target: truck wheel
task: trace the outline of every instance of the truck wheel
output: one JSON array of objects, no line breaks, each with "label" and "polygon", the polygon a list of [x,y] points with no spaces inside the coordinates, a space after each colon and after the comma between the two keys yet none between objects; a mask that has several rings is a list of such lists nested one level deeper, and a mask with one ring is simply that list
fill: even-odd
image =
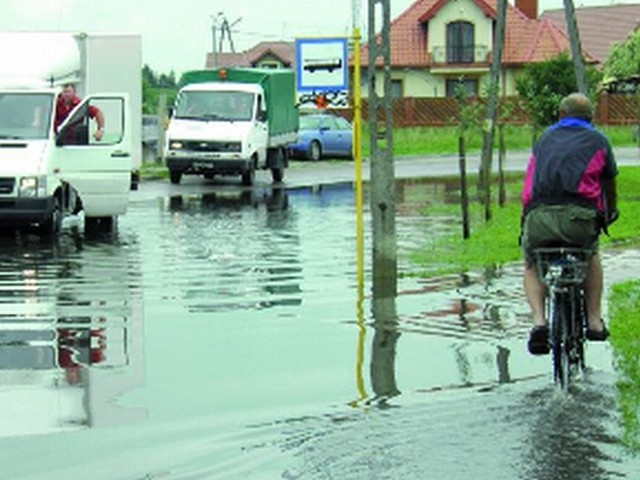
[{"label": "truck wheel", "polygon": [[311,142],[307,155],[308,160],[315,162],[320,160],[322,155],[322,151],[320,143],[316,140],[315,140]]},{"label": "truck wheel", "polygon": [[171,183],[176,185],[180,183],[182,175],[181,171],[174,170],[170,170],[170,179]]},{"label": "truck wheel", "polygon": [[272,177],[274,183],[282,182],[284,175],[284,171],[286,164],[286,149],[279,148],[273,152],[270,164]]},{"label": "truck wheel", "polygon": [[284,167],[280,166],[271,169],[272,176],[273,182],[282,182],[282,181],[284,177]]},{"label": "truck wheel", "polygon": [[255,176],[255,169],[253,166],[248,169],[242,173],[242,184],[245,186],[251,186],[254,184]]}]

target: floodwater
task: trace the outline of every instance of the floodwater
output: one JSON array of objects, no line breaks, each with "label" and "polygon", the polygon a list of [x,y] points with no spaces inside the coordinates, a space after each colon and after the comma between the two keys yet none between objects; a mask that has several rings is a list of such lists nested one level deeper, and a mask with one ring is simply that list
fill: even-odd
[{"label": "floodwater", "polygon": [[[56,241],[11,234],[0,237],[0,459],[2,478],[51,480],[81,478],[113,480],[188,479],[580,479],[637,478],[640,462],[621,445],[623,433],[616,383],[618,379],[609,345],[588,345],[589,370],[567,397],[552,387],[550,357],[530,357],[524,348],[529,322],[517,265],[435,278],[400,276],[397,298],[369,298],[369,254],[367,258],[365,299],[358,299],[353,191],[348,183],[286,190],[258,188],[251,192],[225,187],[210,193],[161,197],[138,195],[115,232],[84,235],[69,227]],[[447,185],[410,181],[398,187],[399,272],[413,272],[407,253],[435,236],[457,228],[454,221],[422,216],[419,211],[429,199],[447,197]],[[640,251],[626,251],[604,256],[608,284],[627,278],[640,266]]]}]

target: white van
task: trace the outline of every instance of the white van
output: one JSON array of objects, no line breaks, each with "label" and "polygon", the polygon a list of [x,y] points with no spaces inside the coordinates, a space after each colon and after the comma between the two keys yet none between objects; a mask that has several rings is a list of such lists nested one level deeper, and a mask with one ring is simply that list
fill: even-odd
[{"label": "white van", "polygon": [[[84,212],[85,224],[112,223],[114,218],[126,212],[132,180],[141,161],[141,78],[140,37],[136,35],[99,35],[25,32],[21,33],[0,33],[0,229],[28,227],[51,233],[58,232],[65,216]],[[57,99],[63,85],[73,83],[83,100],[56,130],[55,123]],[[95,141],[93,134],[97,126],[88,113],[97,107],[105,117],[104,132],[101,141]],[[23,59],[19,61],[8,61],[9,57]]]}]

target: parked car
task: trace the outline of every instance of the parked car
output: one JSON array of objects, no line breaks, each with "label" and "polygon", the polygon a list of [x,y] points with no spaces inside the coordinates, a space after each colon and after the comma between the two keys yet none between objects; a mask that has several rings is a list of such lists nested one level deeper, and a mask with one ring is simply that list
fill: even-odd
[{"label": "parked car", "polygon": [[326,113],[315,113],[300,116],[300,128],[297,142],[289,147],[289,153],[292,158],[302,158],[312,161],[317,161],[323,158],[330,158],[341,157],[352,158],[352,142],[353,134],[351,124],[342,117]]}]

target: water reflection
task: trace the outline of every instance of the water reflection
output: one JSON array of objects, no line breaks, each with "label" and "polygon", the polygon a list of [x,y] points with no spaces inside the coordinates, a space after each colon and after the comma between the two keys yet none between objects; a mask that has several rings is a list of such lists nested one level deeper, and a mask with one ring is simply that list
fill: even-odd
[{"label": "water reflection", "polygon": [[381,298],[373,298],[373,304],[374,334],[372,342],[372,349],[370,370],[372,391],[376,394],[372,401],[383,405],[389,399],[401,393],[397,386],[395,365],[396,355],[396,347],[399,337],[395,299],[392,295]]},{"label": "water reflection", "polygon": [[[187,272],[181,294],[192,312],[214,312],[252,308],[262,309],[277,306],[295,306],[301,303],[301,288],[302,268],[298,253],[299,239],[295,224],[296,220],[289,209],[289,196],[284,188],[273,188],[262,191],[229,189],[198,195],[175,195],[169,198],[167,207],[172,216],[173,241],[181,248],[188,248],[187,256],[199,258],[202,263],[196,270],[208,266],[210,270],[198,279],[192,271]],[[174,265],[170,258],[167,267],[183,272],[187,265]]]},{"label": "water reflection", "polygon": [[137,246],[133,238],[124,243],[111,240],[118,235],[110,231],[92,238],[71,230],[52,240],[29,235],[11,234],[0,237],[0,400],[5,407],[0,414],[0,436],[11,436],[51,432],[142,420],[145,416],[145,411],[120,408],[114,402],[114,398],[123,392],[141,385],[144,381],[142,338],[142,303],[136,271]]}]

